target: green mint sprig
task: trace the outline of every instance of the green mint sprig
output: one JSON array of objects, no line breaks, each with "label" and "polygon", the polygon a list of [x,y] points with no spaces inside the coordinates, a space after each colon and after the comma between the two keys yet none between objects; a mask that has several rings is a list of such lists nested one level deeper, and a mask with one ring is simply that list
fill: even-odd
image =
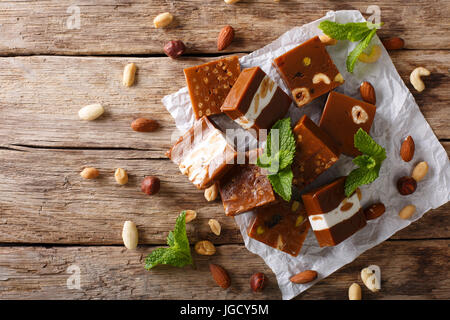
[{"label": "green mint sprig", "polygon": [[[290,124],[291,120],[290,118],[286,118],[277,121],[272,127],[267,138],[265,151],[257,160],[257,165],[268,170],[269,173],[268,178],[275,192],[281,196],[285,201],[290,201],[292,194],[292,185],[293,175],[291,167],[294,157],[296,148],[294,136]],[[274,137],[278,137],[278,146],[277,150],[272,150],[272,144]],[[275,142],[273,146],[277,146]]]},{"label": "green mint sprig", "polygon": [[378,178],[380,169],[383,161],[386,159],[386,152],[384,148],[376,143],[361,127],[354,136],[354,145],[363,155],[358,156],[353,159],[352,162],[360,167],[353,170],[348,176],[345,183],[345,193],[348,198],[356,189],[356,188],[362,185],[369,184]]},{"label": "green mint sprig", "polygon": [[384,23],[374,24],[369,22],[351,23],[342,24],[329,21],[323,21],[319,24],[319,28],[328,36],[337,40],[348,40],[354,42],[360,41],[356,47],[351,51],[347,58],[346,62],[347,72],[353,73],[356,62],[359,56],[369,45],[376,32],[377,29],[381,27]]},{"label": "green mint sprig", "polygon": [[168,248],[157,248],[148,255],[145,260],[145,268],[148,270],[160,264],[171,265],[177,267],[182,267],[189,264],[193,264],[190,250],[189,241],[187,237],[185,219],[186,212],[183,210],[176,220],[175,226],[173,231],[169,232],[167,239]]}]

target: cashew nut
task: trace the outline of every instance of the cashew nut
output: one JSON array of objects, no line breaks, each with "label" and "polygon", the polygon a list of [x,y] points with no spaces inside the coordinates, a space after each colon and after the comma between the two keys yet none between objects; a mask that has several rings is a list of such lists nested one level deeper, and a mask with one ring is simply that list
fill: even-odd
[{"label": "cashew nut", "polygon": [[359,55],[358,59],[362,62],[367,63],[373,63],[377,61],[380,58],[382,51],[381,47],[378,45],[373,45],[371,51],[369,54],[367,54],[363,52]]},{"label": "cashew nut", "polygon": [[378,292],[381,288],[381,272],[379,266],[375,265],[371,265],[361,270],[361,278],[366,287],[373,292]]},{"label": "cashew nut", "polygon": [[318,73],[316,74],[315,74],[312,80],[313,84],[317,84],[321,82],[324,82],[326,84],[330,84],[331,81],[330,80],[328,76],[322,73]]},{"label": "cashew nut", "polygon": [[331,45],[335,45],[337,42],[337,40],[330,37],[326,35],[320,35],[319,38],[322,43],[326,46]]},{"label": "cashew nut", "polygon": [[418,92],[422,92],[425,88],[424,82],[422,81],[421,77],[424,76],[428,76],[430,75],[430,71],[423,67],[418,67],[414,69],[410,75],[410,81],[413,86]]}]

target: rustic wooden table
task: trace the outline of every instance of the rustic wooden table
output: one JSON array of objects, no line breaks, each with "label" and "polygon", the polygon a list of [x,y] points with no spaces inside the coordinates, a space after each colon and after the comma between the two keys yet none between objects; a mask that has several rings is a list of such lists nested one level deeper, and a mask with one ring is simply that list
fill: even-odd
[{"label": "rustic wooden table", "polygon": [[[248,53],[265,45],[293,27],[320,18],[329,10],[357,9],[364,13],[369,5],[364,1],[294,0],[245,0],[236,5],[227,5],[221,0],[194,0],[184,1],[150,0],[84,1],[37,1],[1,1],[0,7],[0,299],[277,299],[281,297],[274,275],[261,258],[247,251],[233,219],[224,216],[220,201],[208,204],[202,196],[163,154],[171,145],[170,137],[176,127],[160,99],[184,86],[183,68],[201,63],[222,54],[216,51],[216,38],[219,30],[226,24],[234,25],[237,34],[235,40],[225,53]],[[383,290],[375,295],[363,287],[364,299],[450,299],[449,252],[450,237],[449,220],[450,203],[426,214],[423,218],[379,245],[300,295],[299,299],[346,299],[348,285],[357,280],[360,269],[370,264],[377,264],[382,268]],[[449,82],[450,48],[449,1],[441,0],[425,3],[421,0],[384,0],[375,2],[380,6],[383,25],[380,36],[400,36],[406,40],[406,49],[390,53],[396,67],[410,89],[409,74],[417,66],[426,66],[433,74],[425,80],[427,88],[422,94],[412,91],[423,113],[446,150],[450,153],[450,86]],[[217,245],[218,253],[210,257],[194,255],[196,266],[181,269],[162,266],[148,272],[143,268],[143,258],[156,246],[165,245],[165,239],[179,212],[184,209],[198,210],[198,218],[187,228],[190,242],[209,239]],[[128,251],[122,246],[121,229],[125,220],[135,220],[140,234],[140,245],[137,251]],[[214,284],[208,269],[209,261],[220,264],[230,271],[233,284],[226,292]],[[163,125],[159,131],[146,134],[130,130],[130,122],[139,115],[156,119]],[[188,47],[187,56],[175,61],[167,58],[162,51],[165,41],[181,38]],[[80,107],[97,102],[104,104],[107,113],[94,122],[79,121],[77,114]],[[145,175],[157,175],[163,180],[160,193],[150,198],[140,191],[140,182]],[[269,285],[262,294],[253,294],[249,287],[249,276],[259,270],[269,275]],[[138,65],[137,84],[129,89],[120,85],[123,68],[130,61]],[[163,11],[171,11],[176,19],[169,29],[154,29],[152,18]],[[85,165],[100,169],[101,175],[97,180],[81,180],[79,173]],[[116,167],[126,168],[131,180],[123,187],[115,183],[113,174]],[[68,270],[80,270],[81,290],[67,288]],[[210,218],[217,218],[222,224],[222,236],[216,237],[210,231],[207,223]]]}]

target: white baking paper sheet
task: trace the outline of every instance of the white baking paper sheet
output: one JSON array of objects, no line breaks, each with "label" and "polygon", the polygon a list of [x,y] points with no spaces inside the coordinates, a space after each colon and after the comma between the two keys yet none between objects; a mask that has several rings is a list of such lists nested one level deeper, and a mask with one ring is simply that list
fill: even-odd
[{"label": "white baking paper sheet", "polygon": [[[283,299],[291,299],[340,268],[351,262],[362,253],[389,238],[395,233],[422,217],[425,213],[446,203],[450,198],[450,166],[447,154],[421,113],[412,95],[400,77],[388,54],[384,49],[381,58],[374,64],[357,63],[354,74],[348,74],[345,65],[346,57],[356,44],[346,41],[340,41],[337,45],[326,48],[346,81],[337,91],[359,99],[359,86],[362,81],[369,81],[374,85],[377,99],[377,111],[370,135],[387,150],[387,157],[382,166],[379,178],[371,184],[362,187],[362,206],[380,201],[386,205],[386,213],[376,220],[368,221],[367,226],[345,241],[334,247],[320,248],[311,229],[299,257],[293,257],[248,237],[246,230],[251,220],[253,211],[235,217],[235,221],[239,225],[246,247],[252,252],[261,256],[276,276]],[[318,24],[325,19],[342,23],[351,22],[361,22],[366,20],[358,10],[329,12],[325,17],[300,27],[293,28],[268,45],[240,59],[241,68],[259,66],[287,92],[288,91],[271,63],[273,59],[312,37],[321,34]],[[192,126],[194,119],[186,86],[174,94],[164,97],[162,101],[175,120],[176,126],[183,133]],[[415,163],[426,160],[430,168],[426,179],[418,183],[418,188],[414,194],[407,196],[400,196],[396,188],[396,181],[400,176],[409,175]],[[288,113],[295,123],[305,112],[316,124],[320,117],[327,94],[300,109],[292,105]],[[318,178],[310,187],[322,185],[336,177],[348,174],[354,167],[349,157],[342,156],[336,165]],[[401,142],[409,134],[415,141],[416,150],[413,161],[406,163],[401,160],[399,153]],[[289,281],[290,276],[307,269],[316,270],[319,275],[316,281],[306,284],[294,284]],[[404,206],[411,203],[417,207],[417,213],[409,220],[403,220],[398,217],[399,210]],[[381,43],[376,36],[372,43]]]}]

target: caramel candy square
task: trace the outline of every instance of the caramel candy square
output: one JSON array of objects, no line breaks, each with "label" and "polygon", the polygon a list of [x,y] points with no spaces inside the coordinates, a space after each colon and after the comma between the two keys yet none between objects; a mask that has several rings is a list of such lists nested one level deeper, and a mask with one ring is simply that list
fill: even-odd
[{"label": "caramel candy square", "polygon": [[219,189],[226,216],[233,216],[253,209],[262,206],[275,202],[275,196],[270,182],[260,167],[252,164],[245,164],[241,165],[237,165],[231,170],[220,180]]},{"label": "caramel candy square", "polygon": [[286,202],[282,200],[272,205],[257,209],[254,219],[248,229],[248,234],[251,238],[264,243],[269,246],[287,253],[295,257],[299,254],[310,227],[305,208],[300,202],[296,201]]},{"label": "caramel candy square", "polygon": [[331,92],[329,95],[322,114],[319,125],[321,129],[328,133],[338,144],[342,153],[354,157],[362,154],[354,146],[354,136],[360,127],[368,133],[369,133],[376,113],[376,106],[366,102],[358,100],[337,92]]},{"label": "caramel candy square", "polygon": [[337,245],[351,236],[366,225],[366,220],[356,192],[348,198],[345,195],[345,183],[346,177],[341,177],[329,184],[318,188],[301,196],[303,200],[310,222],[311,227],[314,232],[320,247]]},{"label": "caramel candy square", "polygon": [[273,61],[273,63],[286,85],[291,90],[295,103],[300,107],[310,102],[314,99],[332,90],[342,84],[344,80],[338,69],[334,64],[324,45],[317,36],[316,36],[287,52]]},{"label": "caramel candy square", "polygon": [[294,127],[293,131],[296,142],[296,152],[293,163],[292,168],[294,176],[293,183],[301,190],[307,185],[315,180],[321,174],[338,161],[340,154],[337,144],[322,130],[311,120],[305,114]]},{"label": "caramel candy square", "polygon": [[223,103],[221,110],[242,127],[245,129],[252,129],[256,130],[263,129],[270,129],[275,122],[285,116],[292,102],[289,96],[270,79],[263,70],[257,67],[244,69],[239,76],[236,82]]},{"label": "caramel candy square", "polygon": [[204,189],[210,186],[220,179],[234,164],[237,154],[233,147],[229,144],[222,132],[215,127],[206,116],[195,122],[194,126],[183,135],[167,153],[167,155],[174,163],[178,165],[182,174],[186,175],[193,184],[199,189]]},{"label": "caramel candy square", "polygon": [[229,92],[236,81],[240,73],[240,65],[237,55],[228,57],[213,61],[197,66],[184,69],[185,76],[193,109],[196,119],[198,119],[205,115],[209,115],[221,113],[220,108]]}]

